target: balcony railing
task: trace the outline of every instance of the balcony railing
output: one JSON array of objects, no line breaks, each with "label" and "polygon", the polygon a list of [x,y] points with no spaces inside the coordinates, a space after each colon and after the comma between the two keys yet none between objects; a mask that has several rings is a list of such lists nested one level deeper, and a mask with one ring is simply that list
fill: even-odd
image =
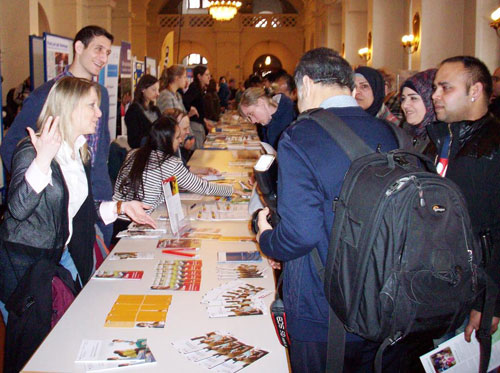
[{"label": "balcony railing", "polygon": [[[294,14],[241,14],[237,17],[243,28],[269,29],[286,28],[293,28],[298,26],[298,15]],[[158,18],[159,26],[163,28],[176,28],[180,27],[199,28],[213,27],[215,23],[214,19],[209,15],[160,15]]]}]

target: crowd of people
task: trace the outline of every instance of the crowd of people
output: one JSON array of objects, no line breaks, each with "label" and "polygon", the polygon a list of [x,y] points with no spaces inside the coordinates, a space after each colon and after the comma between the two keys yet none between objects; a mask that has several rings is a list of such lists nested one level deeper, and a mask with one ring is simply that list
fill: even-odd
[{"label": "crowd of people", "polygon": [[[282,70],[264,77],[253,74],[237,88],[235,79],[213,79],[207,65],[194,67],[192,83],[188,84],[186,68],[180,64],[166,68],[159,79],[149,74],[143,75],[136,85],[132,102],[124,113],[129,150],[112,186],[108,169],[110,134],[106,125],[109,103],[107,88],[92,81],[107,62],[114,36],[99,26],[87,26],[78,32],[73,41],[74,59],[57,77],[31,92],[15,115],[0,149],[2,160],[10,176],[7,205],[0,227],[0,309],[5,323],[9,322],[9,299],[25,281],[31,267],[43,259],[68,270],[76,284],[84,286],[96,268],[94,242],[99,235],[109,244],[113,235],[113,223],[121,214],[140,224],[156,225],[149,213],[163,203],[162,180],[175,175],[181,189],[204,195],[230,196],[236,193],[232,186],[206,182],[201,176],[219,172],[212,168],[188,166],[188,161],[194,150],[202,147],[206,136],[226,110],[237,109],[241,117],[256,125],[260,139],[277,151],[279,163],[278,203],[279,223],[273,227],[267,221],[268,208],[259,212],[257,241],[274,268],[284,267],[283,294],[290,337],[290,361],[293,372],[321,372],[326,366],[329,306],[310,253],[315,247],[325,262],[335,213],[330,207],[339,192],[350,161],[339,146],[314,121],[297,118],[298,114],[316,108],[322,108],[337,115],[374,150],[388,151],[397,148],[399,139],[404,137],[413,149],[432,158],[440,176],[453,180],[461,189],[467,202],[475,235],[488,238],[491,256],[485,270],[500,285],[500,67],[491,75],[484,63],[474,57],[460,56],[446,59],[436,67],[414,74],[396,85],[391,73],[365,66],[354,68],[334,50],[320,47],[306,52],[298,63],[293,76]],[[345,372],[370,372],[379,344],[349,333],[345,339]],[[411,344],[403,341],[387,349],[383,363],[385,372],[414,371],[403,364],[412,353]],[[466,330],[466,339],[478,328],[482,309],[471,310]],[[491,328],[496,331],[500,315],[500,296]]]}]

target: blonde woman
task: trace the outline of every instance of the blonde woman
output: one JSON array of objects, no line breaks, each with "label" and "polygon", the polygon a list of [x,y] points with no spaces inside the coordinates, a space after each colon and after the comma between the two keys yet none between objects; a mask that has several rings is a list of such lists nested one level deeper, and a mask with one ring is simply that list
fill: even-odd
[{"label": "blonde woman", "polygon": [[267,96],[264,89],[259,87],[248,88],[243,94],[239,106],[240,115],[255,124],[264,126],[258,129],[260,139],[277,149],[279,139],[282,133],[295,119],[295,113],[293,103],[288,97],[283,94],[278,94],[271,98]]},{"label": "blonde woman", "polygon": [[100,92],[97,83],[74,77],[65,77],[56,82],[48,96],[37,123],[39,130],[37,134],[28,127],[29,136],[19,143],[13,156],[7,208],[0,231],[0,308],[7,323],[7,314],[3,305],[9,298],[27,270],[34,264],[43,259],[62,264],[71,274],[74,280],[83,285],[88,281],[94,269],[93,248],[95,237],[94,222],[99,218],[108,224],[114,221],[118,214],[126,214],[136,222],[155,226],[155,222],[143,210],[149,208],[138,201],[124,202],[101,202],[97,209],[93,201],[90,180],[90,154],[84,135],[93,134],[101,114],[100,107]]}]

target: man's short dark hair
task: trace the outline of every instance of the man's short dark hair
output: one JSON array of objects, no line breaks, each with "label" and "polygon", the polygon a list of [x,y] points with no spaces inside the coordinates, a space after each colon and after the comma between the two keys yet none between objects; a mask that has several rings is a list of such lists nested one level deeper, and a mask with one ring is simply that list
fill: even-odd
[{"label": "man's short dark hair", "polygon": [[291,93],[296,89],[296,85],[294,79],[290,74],[286,73],[285,73],[277,77],[276,81],[283,79],[284,82],[287,88],[287,90],[290,94]]},{"label": "man's short dark hair", "polygon": [[480,82],[488,100],[492,96],[492,78],[490,73],[488,69],[484,63],[476,57],[470,56],[456,56],[445,59],[441,62],[440,66],[446,63],[462,63],[464,67],[469,74],[470,78],[467,83],[466,88],[468,92],[470,88],[474,83]]},{"label": "man's short dark hair", "polygon": [[310,50],[303,55],[298,64],[295,70],[294,76],[295,82],[299,88],[302,84],[302,78],[306,75],[316,83],[320,83],[326,85],[337,85],[341,87],[347,87],[350,89],[354,89],[354,81],[352,69],[348,62],[332,49],[323,47]]},{"label": "man's short dark hair", "polygon": [[77,41],[81,41],[84,45],[86,49],[91,41],[96,37],[100,36],[104,36],[108,39],[113,43],[114,39],[113,35],[103,28],[99,26],[94,25],[90,25],[83,28],[77,33],[74,39],[73,46],[73,52],[75,52],[75,45]]}]

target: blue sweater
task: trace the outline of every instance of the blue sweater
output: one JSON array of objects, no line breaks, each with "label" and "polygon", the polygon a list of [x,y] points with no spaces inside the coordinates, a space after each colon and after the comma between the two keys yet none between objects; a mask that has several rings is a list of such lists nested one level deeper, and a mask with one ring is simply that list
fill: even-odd
[{"label": "blue sweater", "polygon": [[[97,144],[95,154],[92,154],[92,158],[91,179],[93,196],[96,201],[110,201],[112,198],[112,188],[109,176],[107,164],[110,142],[110,135],[108,126],[109,106],[109,99],[107,89],[100,84],[101,92],[101,100],[100,107],[102,114],[97,127],[98,134],[87,136],[90,146],[93,139],[97,136]],[[28,135],[26,128],[31,126],[36,132],[37,128],[36,123],[49,93],[56,80],[64,75],[62,75],[45,83],[32,92],[29,96],[23,103],[23,107],[20,113],[16,117],[1,145],[0,150],[0,154],[6,168],[10,173],[12,158],[14,152],[19,141]],[[67,72],[65,75],[71,75]]]},{"label": "blue sweater", "polygon": [[[324,264],[326,260],[329,239],[334,219],[332,208],[333,199],[340,194],[344,176],[350,164],[349,159],[330,137],[326,131],[313,121],[302,120],[285,130],[279,143],[278,154],[279,167],[278,176],[278,212],[282,220],[274,229],[263,232],[260,239],[260,248],[267,256],[284,262],[284,276],[283,293],[289,333],[295,339],[303,341],[327,342],[329,308],[323,288],[310,254],[313,248],[317,247]],[[397,143],[390,129],[385,123],[369,115],[359,107],[328,108],[344,121],[374,150],[380,143],[384,152],[397,147]],[[359,340],[358,336],[348,335],[347,341]]]},{"label": "blue sweater", "polygon": [[274,149],[278,149],[278,142],[283,132],[295,119],[294,104],[288,97],[281,93],[281,97],[278,106],[277,110],[272,116],[272,118],[268,125],[263,127],[264,136],[263,141],[269,143]]}]

